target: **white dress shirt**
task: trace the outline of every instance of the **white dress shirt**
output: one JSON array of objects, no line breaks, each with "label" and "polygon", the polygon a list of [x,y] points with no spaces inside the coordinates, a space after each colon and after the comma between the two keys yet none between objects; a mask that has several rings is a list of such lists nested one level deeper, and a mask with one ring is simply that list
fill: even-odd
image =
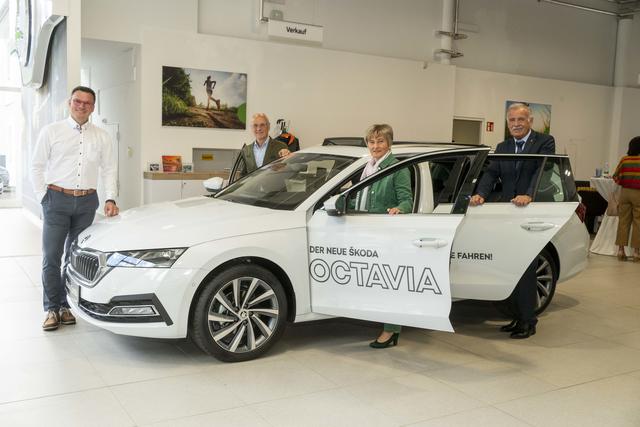
[{"label": "white dress shirt", "polygon": [[99,173],[104,186],[106,199],[115,199],[116,194],[117,168],[111,137],[106,131],[88,122],[81,126],[70,117],[64,120],[47,125],[40,132],[32,158],[31,179],[34,191],[38,201],[42,200],[47,190],[47,185],[52,184],[66,189],[77,190],[97,189]]}]

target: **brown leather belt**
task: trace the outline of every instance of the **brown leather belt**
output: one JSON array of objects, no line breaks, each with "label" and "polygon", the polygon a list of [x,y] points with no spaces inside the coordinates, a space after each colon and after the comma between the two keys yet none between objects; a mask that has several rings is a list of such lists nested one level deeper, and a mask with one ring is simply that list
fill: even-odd
[{"label": "brown leather belt", "polygon": [[94,189],[85,189],[87,190],[81,189],[74,190],[72,189],[67,189],[51,184],[50,184],[46,187],[48,188],[55,191],[74,196],[75,197],[81,197],[95,193],[97,191]]}]

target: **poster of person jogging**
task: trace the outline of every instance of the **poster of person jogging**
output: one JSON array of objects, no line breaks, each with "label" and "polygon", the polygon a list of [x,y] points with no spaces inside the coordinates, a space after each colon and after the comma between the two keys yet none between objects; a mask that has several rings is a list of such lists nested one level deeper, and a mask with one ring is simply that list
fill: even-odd
[{"label": "poster of person jogging", "polygon": [[163,66],[162,73],[162,126],[171,126],[198,127],[229,129],[246,129],[247,74],[241,73]]}]

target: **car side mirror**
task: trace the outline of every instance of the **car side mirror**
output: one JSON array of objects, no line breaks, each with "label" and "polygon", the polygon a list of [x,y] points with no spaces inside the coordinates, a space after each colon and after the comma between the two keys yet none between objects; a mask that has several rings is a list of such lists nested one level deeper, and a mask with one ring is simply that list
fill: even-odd
[{"label": "car side mirror", "polygon": [[224,186],[224,182],[223,178],[219,177],[213,177],[208,179],[203,182],[203,185],[208,192],[215,194],[220,191],[223,187]]},{"label": "car side mirror", "polygon": [[346,211],[346,204],[344,195],[336,195],[325,201],[323,205],[325,210],[329,216],[339,216],[343,215]]}]

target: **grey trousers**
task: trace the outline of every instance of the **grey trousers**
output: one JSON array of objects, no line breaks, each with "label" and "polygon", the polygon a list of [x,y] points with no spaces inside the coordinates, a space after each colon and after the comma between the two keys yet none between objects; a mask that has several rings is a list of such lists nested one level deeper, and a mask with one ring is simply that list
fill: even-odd
[{"label": "grey trousers", "polygon": [[83,230],[92,224],[99,204],[97,193],[92,194],[81,197],[76,197],[48,189],[42,201],[43,215],[43,263],[42,267],[43,301],[44,310],[58,310],[63,307],[69,307],[66,298],[66,290],[64,282],[64,269],[69,257],[69,251],[71,244]]}]

